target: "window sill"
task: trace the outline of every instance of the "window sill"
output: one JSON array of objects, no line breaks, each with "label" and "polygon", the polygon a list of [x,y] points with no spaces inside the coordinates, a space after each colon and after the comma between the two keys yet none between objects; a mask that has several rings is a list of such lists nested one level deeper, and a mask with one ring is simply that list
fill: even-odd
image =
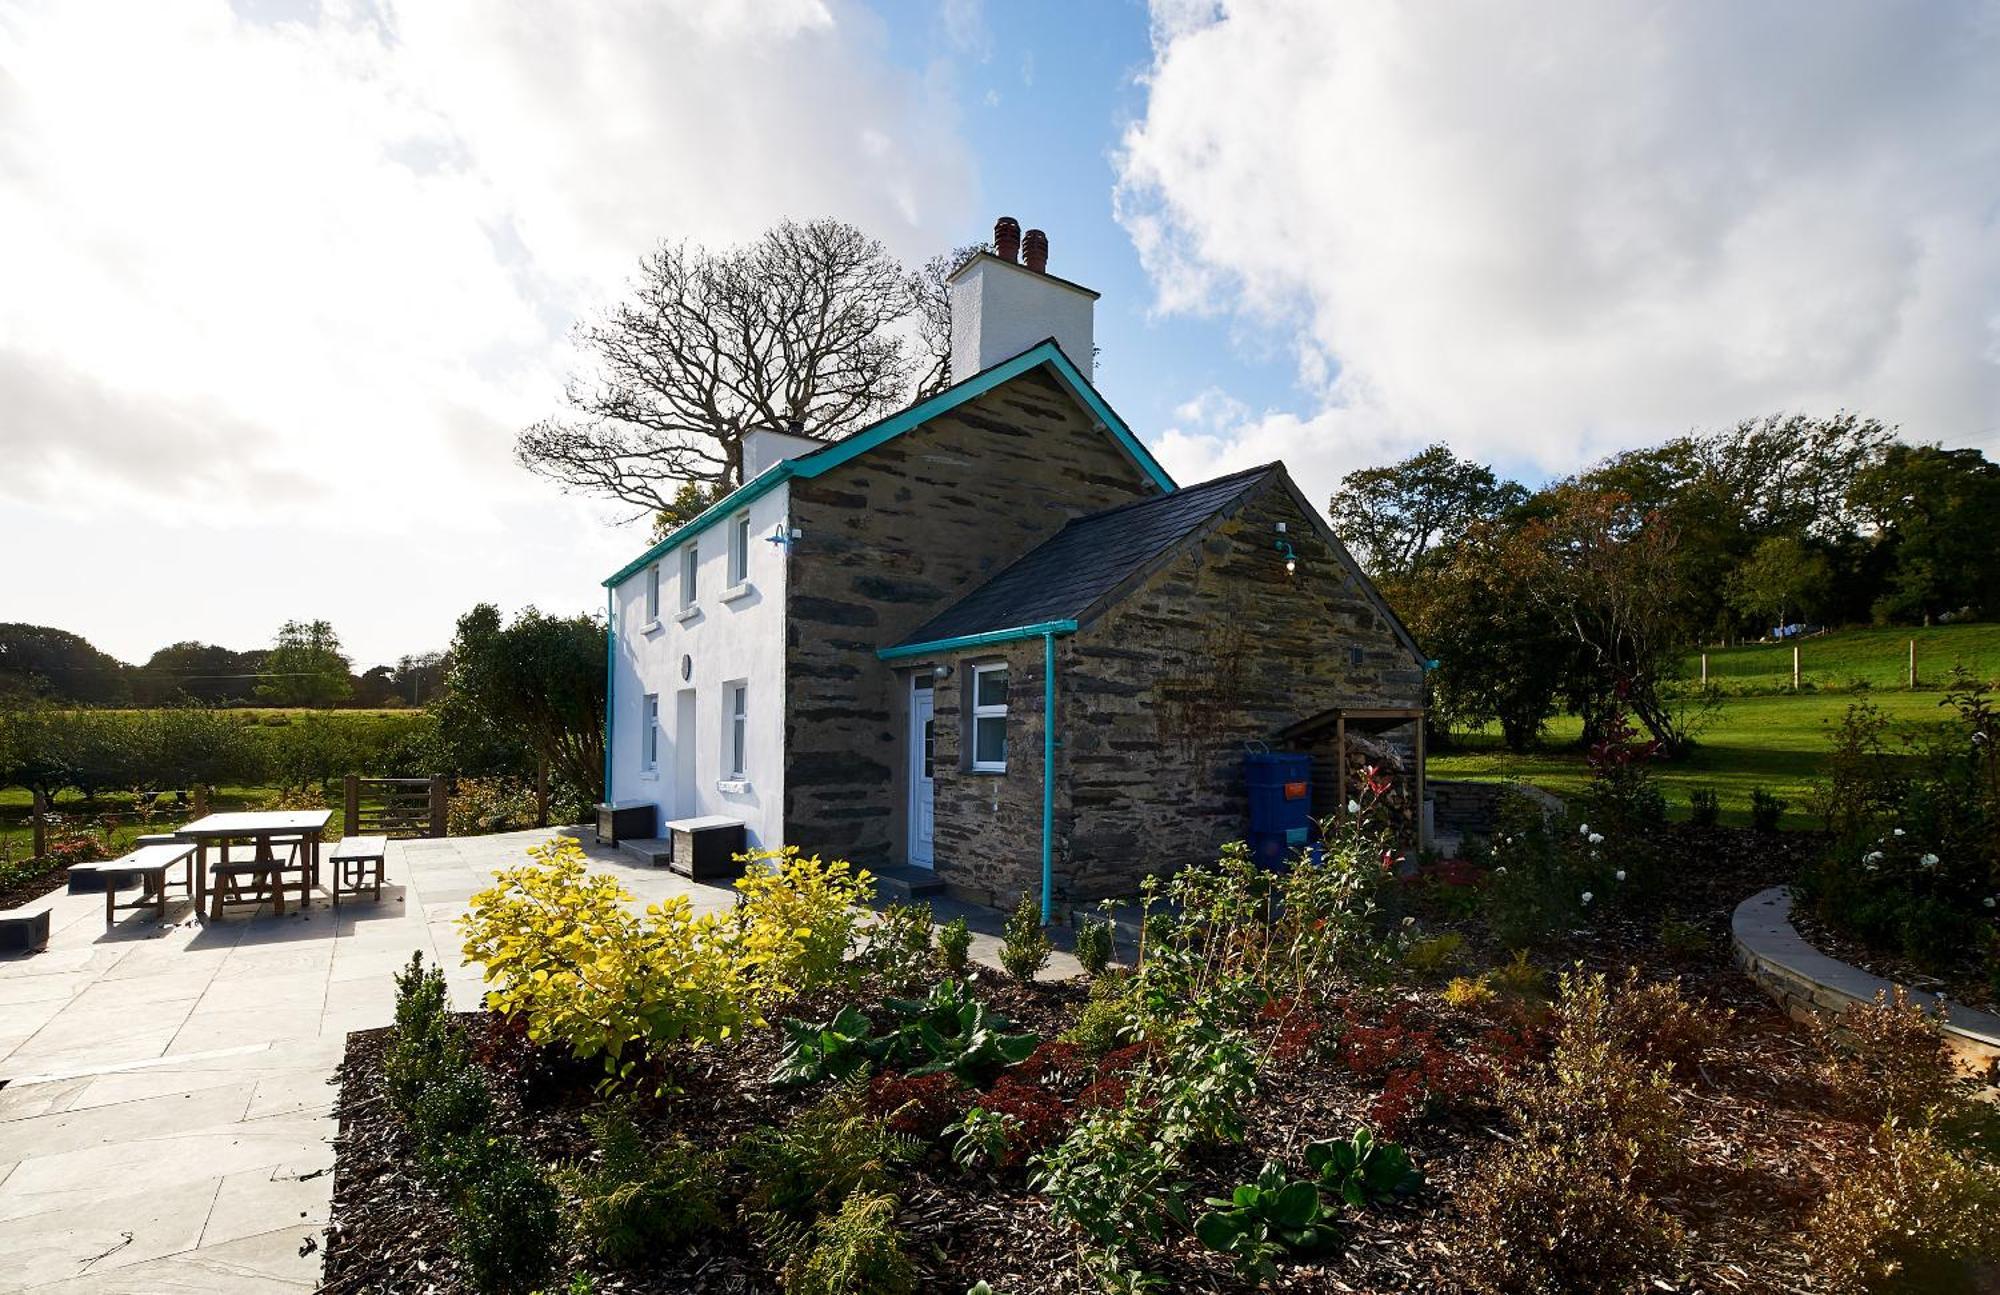
[{"label": "window sill", "polygon": [[640,626],[639,633],[648,636],[654,636],[662,632],[664,623],[656,616]]},{"label": "window sill", "polygon": [[718,792],[724,794],[747,794],[751,789],[751,783],[747,780],[741,779],[729,780],[720,780],[716,785]]},{"label": "window sill", "polygon": [[658,780],[658,774],[657,770],[641,770],[637,776],[639,781],[647,783],[656,783]]},{"label": "window sill", "polygon": [[701,616],[701,608],[697,603],[681,609],[674,617],[675,623],[685,624]]},{"label": "window sill", "polygon": [[989,766],[974,766],[964,771],[972,775],[979,776],[1004,776],[1008,769],[1004,766],[995,767]]},{"label": "window sill", "polygon": [[755,586],[746,580],[725,590],[720,596],[720,600],[724,603],[732,603],[748,597],[756,592]]}]

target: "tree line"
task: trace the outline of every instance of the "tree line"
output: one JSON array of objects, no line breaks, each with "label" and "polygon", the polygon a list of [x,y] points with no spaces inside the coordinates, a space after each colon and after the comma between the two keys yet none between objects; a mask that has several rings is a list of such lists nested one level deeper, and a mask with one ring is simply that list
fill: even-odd
[{"label": "tree line", "polygon": [[1435,444],[1397,463],[1349,473],[1328,503],[1333,521],[1436,662],[1432,710],[1443,730],[1497,724],[1509,749],[1525,749],[1560,709],[1582,716],[1586,742],[1602,736],[1613,713],[1627,709],[1670,754],[1690,744],[1701,699],[1678,678],[1685,649],[1696,642],[1767,636],[1807,624],[1928,624],[2000,614],[2000,566],[1985,556],[2000,520],[2000,468],[1977,450],[1907,443],[1878,421],[1845,413],[1833,417],[1773,416],[1617,454],[1586,470],[1532,490]]},{"label": "tree line", "polygon": [[[182,694],[171,705],[115,710],[119,697],[76,697],[22,687],[0,691],[0,786],[19,786],[47,794],[186,789],[198,784],[330,790],[343,775],[512,777],[528,781],[546,770],[559,805],[577,807],[597,800],[602,780],[606,642],[603,619],[592,615],[556,616],[527,607],[508,620],[491,604],[479,604],[459,618],[451,647],[435,659],[436,686],[409,716],[373,717],[314,712],[266,723],[250,712],[225,712]],[[302,668],[281,677],[312,673],[317,653],[338,653],[329,633],[304,633],[276,646],[263,660]]]}]

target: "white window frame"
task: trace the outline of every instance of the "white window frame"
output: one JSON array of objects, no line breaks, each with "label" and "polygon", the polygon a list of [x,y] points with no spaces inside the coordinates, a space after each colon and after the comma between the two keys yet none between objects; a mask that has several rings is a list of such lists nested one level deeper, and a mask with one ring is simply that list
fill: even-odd
[{"label": "white window frame", "polygon": [[737,681],[726,686],[728,706],[725,712],[724,739],[721,764],[725,767],[725,780],[740,781],[747,779],[748,730],[747,681]]},{"label": "white window frame", "polygon": [[659,562],[654,562],[648,566],[645,594],[645,616],[649,623],[658,621],[660,613],[660,585],[661,575]]},{"label": "white window frame", "polygon": [[733,588],[747,583],[751,540],[751,523],[749,511],[736,514],[731,523],[729,551],[728,585]]},{"label": "white window frame", "polygon": [[642,730],[641,771],[648,774],[657,774],[660,739],[659,712],[659,693],[647,693],[642,700]]},{"label": "white window frame", "polygon": [[[970,767],[973,772],[1005,773],[1008,767],[1006,758],[1008,705],[1004,700],[997,704],[980,704],[980,679],[989,674],[1008,675],[1010,665],[1004,661],[973,666],[970,684],[970,721],[971,741],[967,746],[971,757]],[[987,721],[997,720],[1000,724],[1002,756],[998,761],[982,761],[979,757],[979,731],[982,720]]]},{"label": "white window frame", "polygon": [[690,542],[681,552],[679,599],[681,609],[685,611],[694,607],[697,603],[699,566],[699,542]]}]

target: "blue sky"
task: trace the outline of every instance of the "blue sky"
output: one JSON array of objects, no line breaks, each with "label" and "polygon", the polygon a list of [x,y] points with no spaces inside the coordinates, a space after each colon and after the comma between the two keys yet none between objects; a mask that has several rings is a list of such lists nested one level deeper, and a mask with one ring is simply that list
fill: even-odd
[{"label": "blue sky", "polygon": [[910,262],[984,235],[1000,213],[1049,231],[1054,271],[1099,290],[1100,387],[1181,481],[1281,458],[1315,500],[1353,470],[1439,442],[1529,481],[1571,471],[1615,450],[1774,412],[1860,410],[1921,441],[2000,447],[2000,0],[1940,0],[1913,10],[1862,0],[1581,0],[1446,7],[1387,0],[1026,0],[673,0],[552,6],[528,0],[0,0],[0,618],[65,626],[130,661],[178,639],[256,646],[288,618],[330,618],[362,666],[442,645],[474,601],[568,611],[598,606],[597,580],[643,546],[644,527],[525,473],[511,455],[518,429],[560,409],[571,322],[619,297],[638,257],[662,238],[735,244],[788,217],[852,220]]}]

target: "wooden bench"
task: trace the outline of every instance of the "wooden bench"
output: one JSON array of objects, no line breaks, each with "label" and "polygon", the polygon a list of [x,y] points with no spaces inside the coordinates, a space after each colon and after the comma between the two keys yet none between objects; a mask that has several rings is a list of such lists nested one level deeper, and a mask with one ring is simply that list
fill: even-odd
[{"label": "wooden bench", "polygon": [[333,869],[331,889],[334,904],[337,908],[343,894],[358,896],[366,889],[372,889],[372,898],[379,903],[384,878],[387,838],[380,835],[343,837],[327,857]]},{"label": "wooden bench", "polygon": [[309,907],[310,863],[303,843],[288,840],[275,846],[269,857],[219,862],[209,865],[209,920],[220,921],[225,906],[240,906],[270,902],[277,916],[285,912],[285,890],[297,889],[299,908]]},{"label": "wooden bench", "polygon": [[[115,924],[116,912],[152,908],[160,921],[165,921],[169,870],[181,865],[185,869],[182,884],[190,899],[194,892],[194,858],[197,848],[191,843],[147,844],[121,858],[99,866],[104,888],[107,926]],[[118,890],[136,881],[142,890],[139,900],[120,906],[116,901]]]}]

